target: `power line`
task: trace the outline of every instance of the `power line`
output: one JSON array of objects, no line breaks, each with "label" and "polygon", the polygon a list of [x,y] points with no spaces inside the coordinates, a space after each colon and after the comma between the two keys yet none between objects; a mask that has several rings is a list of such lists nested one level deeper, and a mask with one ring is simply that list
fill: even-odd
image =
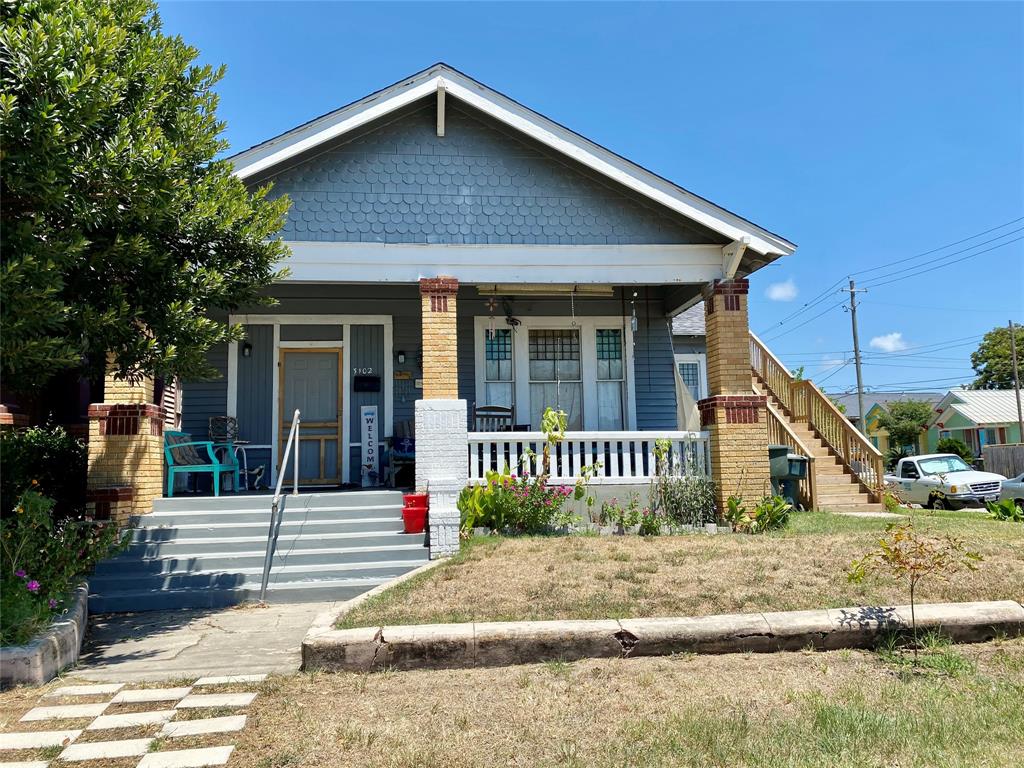
[{"label": "power line", "polygon": [[845,303],[841,301],[830,306],[820,313],[813,316],[800,324],[764,340],[766,342],[773,341],[795,331],[843,305]]},{"label": "power line", "polygon": [[[851,273],[851,276],[856,275],[860,275],[884,269],[898,263],[905,263],[969,241],[1002,228],[1019,222],[1024,221],[1024,217],[1020,217],[1015,219],[977,233],[963,239],[934,248],[916,255],[892,261],[887,264],[861,270]],[[980,243],[970,247],[975,247],[983,243]]]},{"label": "power line", "polygon": [[[879,288],[883,286],[887,286],[891,283],[897,283],[902,280],[907,280],[928,272],[933,272],[937,269],[942,269],[953,264],[972,259],[976,256],[980,256],[984,253],[1008,246],[1024,239],[1024,233],[1022,236],[990,248],[985,249],[951,261],[947,261],[940,263],[936,262],[933,266],[926,267],[918,271],[903,275],[902,278],[893,278],[893,280],[884,280],[880,283],[868,283],[867,288]],[[874,278],[871,280],[881,280],[895,274],[919,267],[912,266],[885,274],[880,275],[879,278]],[[964,253],[964,251],[956,251],[947,255],[952,256],[958,253]],[[1014,231],[1021,231],[1020,228]],[[985,241],[990,243],[992,241]]]},{"label": "power line", "polygon": [[[859,275],[886,269],[896,264],[910,262],[969,241],[1016,223],[1024,221],[1024,216],[1015,219],[971,235],[967,237],[923,252],[915,255],[894,260],[882,265],[852,272],[847,277]],[[842,282],[844,278],[840,278],[827,288],[781,320],[765,329],[759,333],[769,333],[823,302]],[[947,254],[938,259],[947,258],[996,240],[1024,229],[1024,227],[1004,234],[985,242],[977,243],[961,251]],[[870,281],[883,279],[899,272],[895,272],[868,279]],[[981,251],[965,258],[970,258],[988,251]],[[923,265],[917,265],[906,269],[911,270],[918,268]],[[954,260],[948,264],[958,263]]]}]

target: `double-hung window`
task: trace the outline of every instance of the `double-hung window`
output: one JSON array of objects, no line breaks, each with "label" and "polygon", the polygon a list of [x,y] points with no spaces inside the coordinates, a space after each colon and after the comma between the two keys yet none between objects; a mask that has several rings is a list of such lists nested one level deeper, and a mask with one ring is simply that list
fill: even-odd
[{"label": "double-hung window", "polygon": [[598,430],[621,430],[624,426],[625,374],[622,328],[600,329],[596,329],[597,386],[598,404]]},{"label": "double-hung window", "polygon": [[498,328],[485,331],[484,346],[484,396],[481,404],[513,407],[515,399],[514,394],[514,362],[513,333],[511,328]]}]

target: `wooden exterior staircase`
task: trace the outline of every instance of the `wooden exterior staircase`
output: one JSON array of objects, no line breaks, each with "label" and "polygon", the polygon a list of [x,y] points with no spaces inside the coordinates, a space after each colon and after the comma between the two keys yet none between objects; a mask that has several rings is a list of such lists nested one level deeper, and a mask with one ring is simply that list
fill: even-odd
[{"label": "wooden exterior staircase", "polygon": [[806,508],[836,511],[876,511],[884,509],[882,502],[883,462],[881,453],[810,380],[795,380],[788,370],[755,335],[751,333],[751,359],[754,392],[767,396],[769,443],[789,445],[793,452],[807,457],[809,461],[808,478],[800,483],[800,501]]}]

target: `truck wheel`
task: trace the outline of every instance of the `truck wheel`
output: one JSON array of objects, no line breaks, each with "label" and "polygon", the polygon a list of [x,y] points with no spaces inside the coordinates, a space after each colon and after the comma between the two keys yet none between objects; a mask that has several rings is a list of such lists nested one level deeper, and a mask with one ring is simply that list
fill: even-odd
[{"label": "truck wheel", "polygon": [[933,496],[929,498],[928,508],[933,510],[940,511],[949,509],[949,505],[943,497]]}]

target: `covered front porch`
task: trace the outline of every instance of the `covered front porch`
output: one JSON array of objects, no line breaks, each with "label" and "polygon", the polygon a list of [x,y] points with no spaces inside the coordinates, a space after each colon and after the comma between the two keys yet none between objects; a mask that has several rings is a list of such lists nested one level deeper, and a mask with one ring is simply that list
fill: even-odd
[{"label": "covered front porch", "polygon": [[[219,380],[185,383],[182,430],[206,440],[210,420],[227,415],[238,420],[238,436],[250,473],[263,466],[263,482],[271,486],[282,469],[283,449],[295,410],[301,411],[299,478],[304,487],[412,486],[416,445],[415,406],[438,373],[449,381],[446,396],[466,402],[467,452],[489,443],[488,456],[511,442],[499,433],[515,432],[519,444],[537,443],[541,416],[547,406],[565,411],[576,452],[568,454],[563,474],[575,472],[577,454],[604,455],[603,471],[609,480],[644,482],[649,476],[654,439],[698,440],[697,392],[686,392],[681,399],[690,407],[679,409],[677,399],[680,387],[672,346],[670,313],[698,298],[702,285],[512,284],[460,284],[448,298],[448,313],[433,313],[418,285],[284,284],[275,287],[276,307],[229,316],[245,328],[245,340],[211,352],[210,362],[224,374]],[[445,314],[446,329],[437,333],[430,316]],[[283,468],[291,480],[291,463]]]}]

